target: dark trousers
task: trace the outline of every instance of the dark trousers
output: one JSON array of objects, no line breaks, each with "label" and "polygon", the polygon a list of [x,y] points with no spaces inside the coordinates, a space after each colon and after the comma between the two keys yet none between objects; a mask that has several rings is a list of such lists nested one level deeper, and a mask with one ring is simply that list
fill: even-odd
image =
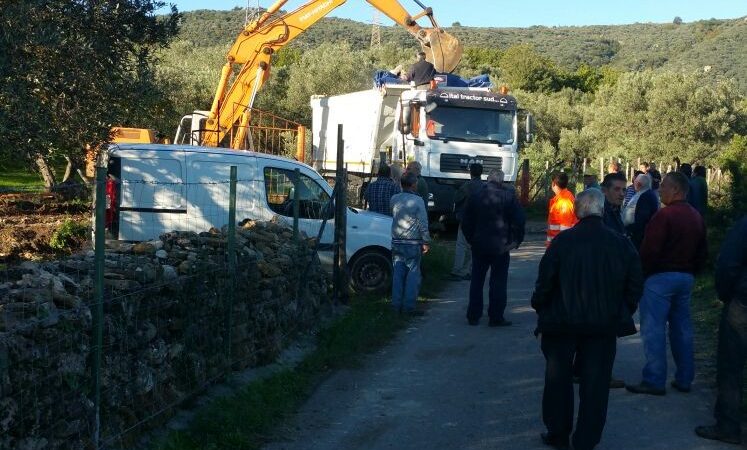
[{"label": "dark trousers", "polygon": [[742,400],[743,369],[747,356],[747,306],[737,300],[733,300],[724,306],[719,331],[717,363],[717,375],[718,393],[715,411],[718,427],[726,433],[737,436],[741,435],[741,418],[740,411]]},{"label": "dark trousers", "polygon": [[483,287],[488,269],[490,269],[488,315],[492,321],[503,321],[507,300],[507,284],[510,256],[509,252],[493,255],[476,254],[473,250],[472,255],[472,275],[470,287],[469,305],[467,312],[467,320],[477,320],[483,315]]},{"label": "dark trousers", "polygon": [[591,450],[599,443],[606,420],[611,375],[616,352],[616,336],[543,335],[541,345],[546,361],[545,384],[542,403],[543,413],[543,420],[551,437],[558,441],[567,441],[573,429],[574,403],[573,370],[574,355],[578,355],[577,361],[580,379],[579,392],[579,412],[573,442],[575,450]]}]

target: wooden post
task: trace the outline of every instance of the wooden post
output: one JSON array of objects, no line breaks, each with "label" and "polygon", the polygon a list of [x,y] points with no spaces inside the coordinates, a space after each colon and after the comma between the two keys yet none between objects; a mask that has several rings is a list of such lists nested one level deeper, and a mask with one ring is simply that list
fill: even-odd
[{"label": "wooden post", "polygon": [[298,130],[297,136],[297,140],[296,159],[301,162],[305,162],[305,141],[306,127],[302,125],[299,125]]},{"label": "wooden post", "polygon": [[524,159],[522,164],[521,177],[521,185],[520,183],[521,191],[521,204],[526,207],[529,203],[529,194],[530,178],[529,163],[529,159]]}]

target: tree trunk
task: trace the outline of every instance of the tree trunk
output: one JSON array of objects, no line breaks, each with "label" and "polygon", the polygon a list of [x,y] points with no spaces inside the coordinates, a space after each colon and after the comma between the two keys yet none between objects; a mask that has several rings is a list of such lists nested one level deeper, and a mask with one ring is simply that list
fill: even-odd
[{"label": "tree trunk", "polygon": [[46,159],[42,156],[37,156],[35,160],[39,172],[43,179],[46,189],[49,190],[56,184],[54,174],[49,165]]},{"label": "tree trunk", "polygon": [[63,176],[62,183],[64,183],[68,181],[73,174],[74,166],[74,164],[72,160],[69,156],[65,156],[67,163],[64,175]]}]

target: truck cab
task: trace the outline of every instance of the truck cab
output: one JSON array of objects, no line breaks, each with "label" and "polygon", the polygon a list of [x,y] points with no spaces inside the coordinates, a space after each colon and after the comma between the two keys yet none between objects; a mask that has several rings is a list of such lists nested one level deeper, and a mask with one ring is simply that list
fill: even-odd
[{"label": "truck cab", "polygon": [[[435,79],[430,88],[425,90],[402,84],[386,84],[374,89],[333,96],[313,96],[311,100],[312,112],[312,142],[313,166],[322,173],[333,173],[336,168],[338,123],[343,125],[343,151],[344,163],[350,173],[365,177],[375,173],[383,154],[389,163],[399,163],[403,166],[414,160],[422,164],[421,175],[428,184],[430,197],[427,206],[431,217],[451,217],[454,209],[454,196],[458,188],[470,178],[469,169],[472,164],[482,163],[485,173],[497,168],[504,172],[506,182],[515,183],[518,171],[519,133],[519,110],[516,99],[506,92],[494,93],[487,87],[449,87],[446,74],[443,80]],[[531,140],[533,124],[531,114],[527,114],[527,140]]]},{"label": "truck cab", "polygon": [[428,209],[432,215],[447,215],[453,212],[454,194],[461,184],[470,178],[469,171],[471,165],[477,163],[482,165],[486,174],[495,168],[504,171],[506,182],[515,182],[517,177],[519,148],[517,102],[514,97],[503,93],[495,93],[486,88],[465,88],[437,87],[429,90],[411,90],[403,92],[396,114],[402,118],[395,132],[392,147],[396,157],[405,161],[416,160],[422,164],[421,176],[427,181],[430,195]]}]

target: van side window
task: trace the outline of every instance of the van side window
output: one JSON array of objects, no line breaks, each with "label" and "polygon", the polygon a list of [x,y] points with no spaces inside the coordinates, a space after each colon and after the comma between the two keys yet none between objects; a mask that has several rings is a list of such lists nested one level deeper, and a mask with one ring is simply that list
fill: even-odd
[{"label": "van side window", "polygon": [[264,180],[268,206],[275,213],[289,217],[293,217],[293,205],[295,189],[299,189],[299,218],[323,220],[324,209],[329,200],[329,195],[315,180],[303,174],[297,177],[295,172],[285,169],[266,167],[264,171]]}]

